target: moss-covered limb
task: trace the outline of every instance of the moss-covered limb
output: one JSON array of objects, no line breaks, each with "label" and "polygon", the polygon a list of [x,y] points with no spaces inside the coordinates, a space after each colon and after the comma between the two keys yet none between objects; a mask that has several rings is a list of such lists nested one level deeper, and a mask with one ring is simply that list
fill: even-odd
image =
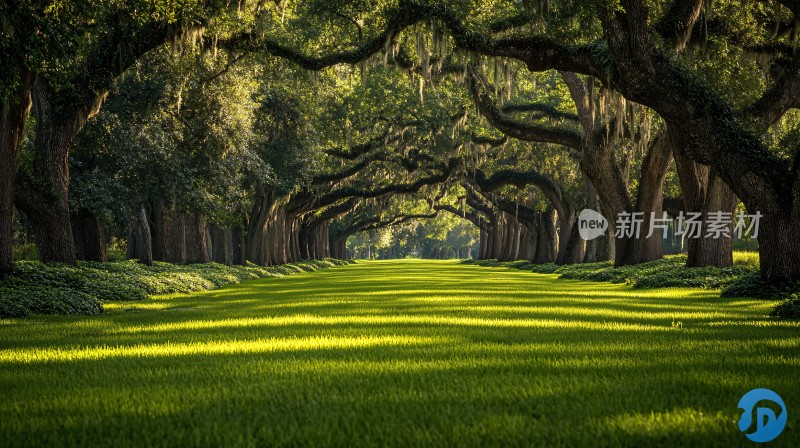
[{"label": "moss-covered limb", "polygon": [[493,204],[498,209],[528,224],[535,224],[539,219],[539,213],[523,204],[500,197],[496,197],[486,196],[485,199]]},{"label": "moss-covered limb", "polygon": [[329,148],[324,150],[325,153],[331,156],[348,160],[354,160],[361,156],[366,154],[382,146],[386,143],[390,131],[390,127],[387,127],[382,134],[366,142],[352,145],[348,149],[340,148]]},{"label": "moss-covered limb", "polygon": [[380,219],[367,225],[361,227],[359,231],[375,230],[386,227],[390,227],[414,220],[423,219],[431,219],[436,217],[439,211],[434,211],[433,213],[405,214],[399,214],[387,219]]},{"label": "moss-covered limb", "polygon": [[764,132],[781,118],[788,110],[800,107],[800,57],[795,57],[785,68],[784,74],[770,88],[766,90],[760,98],[743,110],[743,115],[750,120],[755,131],[760,134]]},{"label": "moss-covered limb", "polygon": [[[510,57],[524,61],[531,71],[541,71],[555,68],[597,75],[601,74],[601,67],[596,64],[596,50],[592,45],[577,46],[564,44],[543,36],[498,38],[474,32],[466,26],[465,20],[444,2],[404,1],[398,5],[387,8],[383,13],[387,25],[371,37],[363,39],[351,50],[332,52],[316,56],[311,56],[280,42],[249,32],[241,32],[217,44],[236,52],[262,52],[289,60],[308,70],[319,70],[338,64],[354,64],[364,61],[385,48],[386,43],[391,41],[397,34],[419,22],[429,20],[438,20],[447,28],[459,48],[490,56]],[[394,62],[401,66],[411,59],[397,58]]]},{"label": "moss-covered limb", "polygon": [[484,215],[487,221],[495,221],[495,211],[493,208],[491,203],[473,187],[467,184],[463,183],[462,184],[467,191],[466,200],[466,204]]},{"label": "moss-covered limb", "polygon": [[342,216],[356,209],[360,202],[360,198],[355,197],[351,197],[341,203],[324,208],[324,210],[310,218],[308,222],[309,226],[313,227]]},{"label": "moss-covered limb", "polygon": [[345,239],[357,233],[371,230],[375,230],[387,227],[398,225],[412,220],[421,219],[429,219],[434,218],[438,213],[438,209],[434,212],[429,214],[397,214],[387,218],[379,216],[374,216],[363,218],[349,224],[349,225],[332,236],[332,240],[338,240]]},{"label": "moss-covered limb", "polygon": [[431,12],[426,4],[422,4],[412,1],[402,3],[397,7],[390,7],[384,13],[387,25],[385,29],[380,30],[371,37],[364,39],[353,49],[344,51],[336,51],[318,56],[310,56],[283,43],[270,39],[266,39],[259,35],[251,32],[245,32],[239,33],[218,44],[221,46],[238,52],[262,52],[288,60],[308,70],[320,70],[338,64],[356,64],[365,60],[382,50],[385,46],[396,34],[422,20],[431,16]]},{"label": "moss-covered limb", "polygon": [[440,204],[436,203],[438,204],[433,204],[432,209],[440,211],[445,211],[454,215],[468,220],[474,224],[475,226],[480,228],[483,224],[483,221],[479,218],[477,214],[464,209],[457,208],[451,205],[447,204]]},{"label": "moss-covered limb", "polygon": [[533,14],[526,12],[499,19],[488,25],[488,28],[491,32],[498,33],[506,31],[531,24],[536,18]]},{"label": "moss-covered limb", "polygon": [[437,172],[427,173],[414,181],[390,184],[372,188],[365,184],[358,184],[339,187],[317,197],[309,191],[294,199],[291,209],[293,214],[298,214],[337,203],[341,200],[354,197],[368,199],[390,194],[404,194],[415,193],[425,186],[445,182],[451,176],[452,166],[447,165],[448,170]]},{"label": "moss-covered limb", "polygon": [[682,50],[691,37],[693,28],[701,16],[704,0],[674,0],[664,15],[655,24],[654,29],[677,50]]},{"label": "moss-covered limb", "polygon": [[505,113],[531,113],[531,117],[536,119],[541,118],[546,118],[554,120],[565,120],[574,122],[578,122],[578,117],[576,114],[560,111],[550,104],[544,103],[518,103],[516,104],[507,104],[501,107],[500,110]]},{"label": "moss-covered limb", "polygon": [[553,180],[535,170],[530,170],[522,171],[510,169],[497,170],[489,176],[481,169],[468,170],[465,177],[467,181],[473,183],[480,188],[481,191],[489,193],[507,185],[513,185],[518,188],[524,188],[530,185],[534,185],[543,190],[548,190],[554,192],[559,196],[563,196],[562,188]]},{"label": "moss-covered limb", "polygon": [[[141,26],[133,29],[117,25],[122,18],[115,12],[107,17],[109,32],[100,34],[95,40],[86,57],[83,66],[71,75],[68,82],[56,81],[51,85],[58,85],[56,103],[62,115],[78,114],[86,119],[97,113],[103,100],[117,78],[147,52],[170,40],[180,40],[195,35],[207,25],[207,17],[185,17],[185,23],[175,24],[160,20],[145,23]],[[214,14],[228,7],[220,5],[208,12]]]},{"label": "moss-covered limb", "polygon": [[337,172],[317,175],[312,178],[311,183],[314,185],[320,185],[335,182],[339,182],[351,177],[360,172],[372,163],[377,158],[364,158],[364,159],[356,163]]},{"label": "moss-covered limb", "polygon": [[508,117],[497,105],[492,97],[488,83],[478,71],[476,67],[472,66],[467,69],[468,84],[471,93],[480,113],[495,127],[508,136],[526,141],[533,141],[558,144],[569,148],[580,149],[582,145],[582,136],[577,132],[569,128],[531,124]]},{"label": "moss-covered limb", "polygon": [[498,147],[503,145],[507,143],[509,139],[508,135],[503,134],[500,138],[494,138],[482,136],[473,135],[471,135],[470,140],[473,144],[480,146]]}]

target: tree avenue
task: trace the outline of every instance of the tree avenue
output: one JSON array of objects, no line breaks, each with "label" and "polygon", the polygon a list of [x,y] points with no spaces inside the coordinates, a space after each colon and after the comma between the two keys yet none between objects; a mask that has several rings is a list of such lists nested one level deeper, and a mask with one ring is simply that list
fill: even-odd
[{"label": "tree avenue", "polygon": [[[0,141],[0,274],[13,272],[14,251],[35,243],[41,261],[75,264],[77,260],[105,261],[116,248],[140,262],[205,263],[276,265],[305,259],[410,256],[521,260],[558,265],[611,260],[619,267],[660,260],[666,252],[687,251],[687,267],[731,266],[738,215],[757,225],[761,278],[774,283],[800,279],[800,52],[800,4],[792,0],[753,2],[714,0],[555,2],[537,0],[466,2],[444,0],[183,2],[137,1],[78,3],[26,0],[0,3],[2,74]],[[609,231],[600,238],[585,240],[578,220],[583,209],[596,210],[608,219]],[[658,222],[672,229],[695,214],[700,220],[697,238],[684,235],[669,247]],[[624,217],[643,217],[639,232],[629,232]]]}]

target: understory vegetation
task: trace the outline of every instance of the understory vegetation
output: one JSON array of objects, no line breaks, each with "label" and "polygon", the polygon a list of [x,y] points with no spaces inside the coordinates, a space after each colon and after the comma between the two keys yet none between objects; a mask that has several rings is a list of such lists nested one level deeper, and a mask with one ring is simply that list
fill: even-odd
[{"label": "understory vegetation", "polygon": [[183,293],[213,289],[229,284],[235,284],[242,281],[270,277],[276,277],[346,264],[351,262],[331,259],[298,262],[272,267],[263,267],[249,263],[243,266],[228,266],[216,263],[185,265],[155,262],[150,267],[131,260],[117,263],[81,262],[76,266],[49,264],[32,261],[16,262],[14,274],[0,279],[0,317],[23,317],[33,314],[100,314],[103,309],[102,302],[142,300],[152,295]]},{"label": "understory vegetation", "polygon": [[653,261],[629,266],[615,267],[612,261],[579,264],[557,265],[552,263],[538,264],[528,261],[501,262],[495,259],[483,260],[463,260],[463,264],[473,264],[485,267],[508,267],[543,274],[559,274],[559,278],[566,279],[624,284],[637,289],[670,288],[686,288],[719,289],[721,297],[748,297],[766,300],[786,300],[769,314],[774,317],[791,318],[800,318],[800,301],[797,294],[800,290],[800,282],[766,283],[758,273],[758,258],[749,252],[735,252],[734,256],[735,264],[730,267],[686,267],[686,255],[674,255]]}]

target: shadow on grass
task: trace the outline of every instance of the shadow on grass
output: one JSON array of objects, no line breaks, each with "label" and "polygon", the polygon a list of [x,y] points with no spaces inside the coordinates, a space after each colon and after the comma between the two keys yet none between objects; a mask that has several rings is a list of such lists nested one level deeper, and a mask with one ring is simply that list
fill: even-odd
[{"label": "shadow on grass", "polygon": [[[800,326],[765,319],[765,302],[712,298],[713,293],[697,290],[633,290],[617,285],[561,280],[511,269],[487,270],[446,262],[401,261],[365,263],[284,278],[254,281],[188,296],[164,297],[138,303],[110,304],[106,315],[95,317],[39,317],[23,321],[5,320],[0,326],[0,439],[19,445],[122,446],[178,445],[207,446],[319,445],[454,446],[740,445],[746,441],[736,427],[739,396],[755,387],[770,387],[786,398],[800,396],[796,374],[800,365]],[[791,422],[780,441],[800,444]]]}]

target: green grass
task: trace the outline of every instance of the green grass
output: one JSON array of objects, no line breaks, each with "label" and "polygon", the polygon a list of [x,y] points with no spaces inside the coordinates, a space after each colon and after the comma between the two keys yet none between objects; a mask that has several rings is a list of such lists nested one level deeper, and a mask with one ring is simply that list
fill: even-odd
[{"label": "green grass", "polygon": [[106,304],[101,316],[41,316],[0,321],[0,439],[4,446],[487,446],[742,446],[751,444],[737,429],[738,399],[751,388],[767,387],[781,394],[789,410],[789,424],[774,446],[800,446],[797,414],[800,410],[800,323],[765,318],[773,302],[719,298],[718,291],[695,289],[636,290],[622,285],[568,280],[507,268],[488,269],[449,261],[371,261],[280,278],[255,280],[189,295],[161,296],[144,301]]}]

